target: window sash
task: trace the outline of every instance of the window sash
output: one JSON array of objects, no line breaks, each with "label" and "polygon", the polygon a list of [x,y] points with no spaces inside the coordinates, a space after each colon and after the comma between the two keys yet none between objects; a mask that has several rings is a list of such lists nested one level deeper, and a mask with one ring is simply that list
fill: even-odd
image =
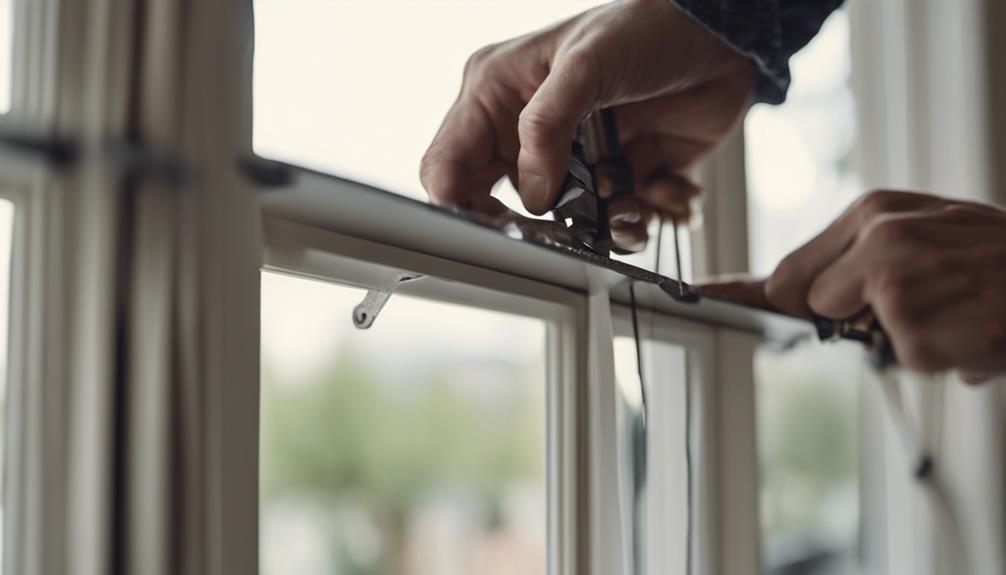
[{"label": "window sash", "polygon": [[[400,285],[401,293],[535,317],[549,322],[549,415],[548,420],[549,574],[603,573],[602,565],[619,560],[627,550],[610,544],[620,538],[600,519],[611,512],[611,498],[597,489],[615,469],[613,426],[599,394],[614,389],[614,372],[607,359],[615,334],[628,334],[628,280],[616,271],[579,260],[557,250],[509,238],[499,232],[423,204],[359,184],[291,167],[289,185],[262,195],[266,269],[373,289],[385,285],[388,277],[402,270],[427,277]],[[696,573],[748,574],[758,571],[757,501],[752,356],[755,346],[765,339],[786,339],[808,333],[803,323],[710,301],[698,305],[680,304],[651,284],[635,283],[645,336],[686,347],[695,408],[693,453],[709,454],[695,460],[696,511],[693,528]]]},{"label": "window sash", "polygon": [[[578,494],[582,488],[581,447],[577,442],[586,424],[580,418],[578,383],[582,377],[583,304],[575,294],[546,284],[441,260],[435,257],[280,220],[266,219],[267,238],[264,262],[265,270],[371,289],[380,289],[386,279],[397,272],[401,261],[411,261],[426,273],[441,272],[402,284],[391,297],[406,295],[443,301],[544,320],[547,326],[546,416],[548,573],[555,575],[575,575],[583,564],[579,544],[581,506]],[[464,283],[454,278],[466,276]]]},{"label": "window sash", "polygon": [[393,247],[398,250],[378,254],[361,242],[353,248],[341,247],[343,253],[354,259],[370,260],[393,268],[507,291],[510,280],[497,275],[493,281],[482,275],[491,272],[529,280],[566,291],[565,301],[601,288],[611,290],[613,303],[628,304],[630,300],[627,278],[636,277],[636,293],[639,309],[650,309],[674,317],[755,334],[774,341],[788,341],[811,334],[808,323],[776,314],[705,299],[699,304],[678,303],[652,282],[656,275],[618,262],[608,265],[603,259],[578,257],[568,249],[509,237],[506,233],[433,206],[338,177],[284,165],[287,183],[262,195],[264,227],[269,244],[291,244],[298,247],[310,246],[309,242],[322,242],[323,232],[349,240]]}]

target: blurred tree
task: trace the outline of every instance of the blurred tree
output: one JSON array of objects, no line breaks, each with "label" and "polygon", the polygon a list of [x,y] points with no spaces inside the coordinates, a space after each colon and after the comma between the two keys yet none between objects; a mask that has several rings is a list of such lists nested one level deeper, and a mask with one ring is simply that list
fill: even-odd
[{"label": "blurred tree", "polygon": [[[263,499],[269,499],[308,494],[333,501],[336,506],[340,497],[362,498],[387,539],[387,551],[375,566],[359,566],[352,573],[403,573],[409,510],[439,485],[464,485],[475,489],[485,508],[488,521],[499,506],[499,499],[506,484],[544,474],[543,409],[529,384],[541,379],[515,369],[513,385],[518,389],[517,400],[505,405],[493,405],[491,418],[479,394],[461,391],[462,386],[479,386],[479,381],[456,381],[456,369],[428,374],[407,391],[381,381],[376,371],[367,368],[363,354],[345,345],[327,368],[305,381],[277,383],[266,365],[262,376],[261,476]],[[339,553],[338,565],[347,565],[347,553]]]},{"label": "blurred tree", "polygon": [[824,356],[829,350],[817,349],[817,354],[761,354],[757,365],[759,445],[763,503],[766,507],[766,529],[771,533],[818,527],[829,498],[845,488],[856,485],[858,474],[857,420],[858,384],[843,371],[834,371]]}]

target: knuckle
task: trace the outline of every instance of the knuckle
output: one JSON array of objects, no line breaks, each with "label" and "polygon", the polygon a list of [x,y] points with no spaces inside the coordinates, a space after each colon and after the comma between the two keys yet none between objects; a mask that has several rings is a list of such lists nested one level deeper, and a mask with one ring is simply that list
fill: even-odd
[{"label": "knuckle", "polygon": [[910,220],[878,216],[865,228],[863,235],[863,241],[873,248],[881,248],[895,244],[902,243],[908,240],[912,237],[912,224]]},{"label": "knuckle", "polygon": [[874,190],[867,193],[857,200],[853,207],[853,211],[861,223],[866,224],[883,215],[894,211],[895,205],[899,197],[899,193],[888,190]]},{"label": "knuckle", "polygon": [[435,141],[424,154],[420,161],[419,172],[422,183],[426,183],[428,178],[437,170],[440,162],[440,154],[438,151],[438,147]]},{"label": "knuckle", "polygon": [[567,52],[564,65],[576,71],[576,75],[583,80],[584,88],[595,102],[600,100],[602,95],[601,79],[609,76],[606,72],[600,56],[596,49],[587,44]]},{"label": "knuckle", "polygon": [[431,197],[434,196],[434,191],[430,189],[430,181],[434,163],[432,155],[428,150],[423,156],[420,162],[419,173],[420,181]]},{"label": "knuckle", "polygon": [[488,62],[492,61],[492,56],[498,51],[498,45],[494,44],[490,44],[480,48],[471,54],[465,64],[464,69],[464,77],[467,79],[480,73],[486,68]]},{"label": "knuckle", "polygon": [[793,294],[796,290],[802,276],[802,265],[796,258],[791,255],[782,260],[771,275],[765,285],[765,296],[769,303],[776,307],[782,308],[791,302]]},{"label": "knuckle", "polygon": [[893,310],[901,310],[905,308],[909,295],[914,291],[912,279],[897,269],[886,268],[879,271],[871,272],[869,277],[873,277],[875,296],[879,303]]},{"label": "knuckle", "polygon": [[776,268],[772,275],[784,281],[789,281],[803,275],[803,264],[794,254],[790,254],[782,259]]},{"label": "knuckle", "polygon": [[586,74],[595,77],[600,77],[599,75],[602,71],[601,61],[596,50],[589,44],[584,44],[573,49],[566,53],[565,58],[567,64],[576,68],[583,69]]}]

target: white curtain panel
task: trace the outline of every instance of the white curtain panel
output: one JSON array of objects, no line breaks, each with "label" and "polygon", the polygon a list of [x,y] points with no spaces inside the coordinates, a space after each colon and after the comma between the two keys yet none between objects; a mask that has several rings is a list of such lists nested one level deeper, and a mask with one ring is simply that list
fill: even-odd
[{"label": "white curtain panel", "polygon": [[258,295],[261,252],[258,209],[255,194],[236,172],[236,161],[251,153],[252,2],[239,0],[97,0],[90,2],[44,0],[54,39],[53,81],[58,130],[82,146],[79,166],[53,175],[47,216],[51,238],[50,279],[59,271],[63,291],[46,301],[66,304],[49,312],[60,315],[61,334],[52,340],[67,347],[66,363],[53,345],[45,351],[51,362],[52,389],[66,395],[65,421],[48,443],[67,447],[46,457],[57,477],[41,488],[36,508],[38,546],[21,563],[27,573],[137,574],[257,573],[257,441],[229,442],[247,449],[225,450],[229,437],[257,437],[258,392]]}]

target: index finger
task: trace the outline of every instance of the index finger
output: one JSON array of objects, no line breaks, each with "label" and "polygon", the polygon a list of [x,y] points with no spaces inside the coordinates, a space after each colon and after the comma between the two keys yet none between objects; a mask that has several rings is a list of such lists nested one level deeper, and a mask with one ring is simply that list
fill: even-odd
[{"label": "index finger", "polygon": [[812,317],[813,313],[808,303],[808,293],[816,277],[851,247],[861,230],[882,215],[915,210],[923,210],[943,204],[944,200],[936,196],[909,192],[878,191],[868,194],[856,202],[827,228],[814,238],[783,259],[766,282],[765,291],[768,301],[775,307],[789,314],[801,317]]},{"label": "index finger", "polygon": [[495,157],[495,132],[489,112],[476,101],[462,97],[450,109],[433,141],[423,157],[420,169],[420,176],[423,186],[433,203],[468,208],[471,195],[489,195],[492,187],[507,171],[504,163]]},{"label": "index finger", "polygon": [[727,280],[705,283],[694,286],[694,290],[702,296],[726,302],[764,310],[773,311],[773,307],[768,301],[765,295],[765,280],[759,279],[727,279]]}]

